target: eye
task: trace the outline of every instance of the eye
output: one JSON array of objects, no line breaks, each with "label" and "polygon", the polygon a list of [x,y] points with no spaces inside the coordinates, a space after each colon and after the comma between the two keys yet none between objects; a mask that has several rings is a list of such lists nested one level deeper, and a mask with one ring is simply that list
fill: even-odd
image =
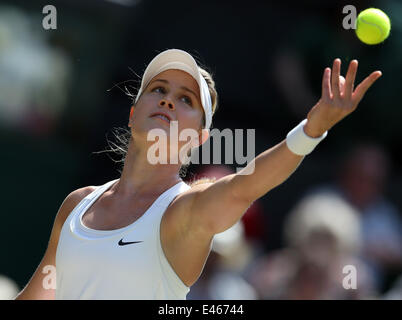
[{"label": "eye", "polygon": [[193,100],[189,97],[185,95],[182,97],[184,102],[187,104],[191,106],[193,106],[192,101]]},{"label": "eye", "polygon": [[164,88],[159,86],[160,87],[155,87],[152,91],[152,92],[156,92],[165,93],[166,92]]}]

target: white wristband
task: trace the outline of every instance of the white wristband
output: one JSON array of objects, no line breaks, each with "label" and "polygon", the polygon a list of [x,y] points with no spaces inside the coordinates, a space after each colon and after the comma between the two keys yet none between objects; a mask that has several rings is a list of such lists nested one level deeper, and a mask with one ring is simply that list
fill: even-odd
[{"label": "white wristband", "polygon": [[286,139],[286,143],[289,149],[294,153],[298,155],[306,155],[312,152],[319,142],[324,139],[327,135],[327,130],[322,136],[315,138],[311,137],[306,134],[303,129],[304,125],[307,123],[307,119],[304,119],[303,121],[288,133]]}]

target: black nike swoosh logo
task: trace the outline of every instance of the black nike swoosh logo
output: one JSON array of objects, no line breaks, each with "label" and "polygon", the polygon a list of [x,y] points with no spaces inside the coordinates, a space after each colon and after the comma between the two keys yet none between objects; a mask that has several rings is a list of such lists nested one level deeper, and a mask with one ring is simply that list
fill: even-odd
[{"label": "black nike swoosh logo", "polygon": [[119,240],[121,241],[118,242],[119,246],[122,246],[132,244],[144,242],[142,241],[126,242],[123,242],[123,238]]}]

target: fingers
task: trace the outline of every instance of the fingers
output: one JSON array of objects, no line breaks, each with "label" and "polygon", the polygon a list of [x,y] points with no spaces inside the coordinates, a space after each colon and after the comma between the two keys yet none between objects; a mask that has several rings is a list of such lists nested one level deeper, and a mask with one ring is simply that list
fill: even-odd
[{"label": "fingers", "polygon": [[337,58],[337,59],[334,60],[333,65],[331,79],[332,84],[331,89],[332,87],[332,93],[335,99],[338,99],[340,96],[340,87],[339,82],[340,72],[341,60]]},{"label": "fingers", "polygon": [[331,80],[330,82],[331,74],[331,69],[329,68],[325,68],[323,75],[322,86],[322,97],[328,99],[330,99],[332,93],[331,92]]},{"label": "fingers", "polygon": [[377,79],[382,75],[381,71],[376,71],[372,73],[361,82],[357,87],[352,96],[353,104],[356,105],[360,102],[366,92]]},{"label": "fingers", "polygon": [[367,91],[378,78],[382,75],[381,71],[376,71],[372,73],[367,77],[357,86],[356,90],[354,90],[354,84],[356,77],[358,65],[358,60],[353,60],[350,62],[346,76],[346,79],[340,75],[341,60],[337,58],[333,63],[333,68],[325,68],[322,83],[322,97],[332,99],[332,97],[335,99],[344,98],[349,101],[352,100],[352,105],[355,106],[359,103]]},{"label": "fingers", "polygon": [[354,83],[356,76],[358,64],[358,61],[353,59],[349,65],[349,66],[346,77],[344,94],[346,98],[350,99],[352,96],[354,87]]},{"label": "fingers", "polygon": [[342,96],[344,94],[345,86],[345,78],[342,76],[340,76],[339,81],[340,92]]}]

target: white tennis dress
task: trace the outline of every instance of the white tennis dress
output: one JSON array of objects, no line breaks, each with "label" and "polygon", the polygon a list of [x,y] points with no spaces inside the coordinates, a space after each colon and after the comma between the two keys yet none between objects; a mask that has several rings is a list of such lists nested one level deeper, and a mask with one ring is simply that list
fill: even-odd
[{"label": "white tennis dress", "polygon": [[191,187],[182,181],[163,192],[140,218],[126,227],[114,230],[96,230],[86,227],[82,221],[82,217],[88,208],[107,190],[119,179],[116,179],[98,187],[78,204],[70,214],[63,225],[58,243],[56,255],[56,299],[185,299],[189,289],[180,279],[167,260],[161,246],[159,229],[162,217],[170,202],[178,195]]}]

